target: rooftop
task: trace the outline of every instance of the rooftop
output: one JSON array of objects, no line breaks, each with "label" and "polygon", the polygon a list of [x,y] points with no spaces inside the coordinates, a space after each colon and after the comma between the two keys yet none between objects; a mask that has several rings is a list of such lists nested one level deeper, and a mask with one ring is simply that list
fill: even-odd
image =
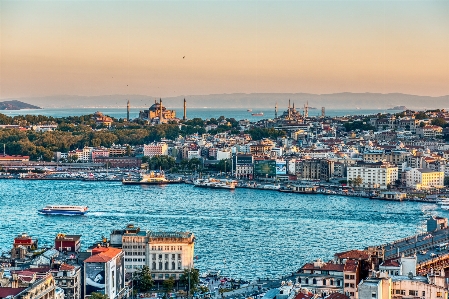
[{"label": "rooftop", "polygon": [[92,263],[94,262],[103,263],[107,262],[111,260],[121,253],[122,251],[123,250],[111,247],[99,247],[92,249],[92,255],[83,262],[88,263]]},{"label": "rooftop", "polygon": [[369,255],[366,251],[356,250],[352,250],[348,251],[334,254],[336,255],[334,256],[339,259],[362,259],[364,260],[369,259],[370,256]]}]

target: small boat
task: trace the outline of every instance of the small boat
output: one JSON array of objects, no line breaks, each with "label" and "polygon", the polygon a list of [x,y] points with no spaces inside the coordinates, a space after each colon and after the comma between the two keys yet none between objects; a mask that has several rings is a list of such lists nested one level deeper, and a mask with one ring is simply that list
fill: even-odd
[{"label": "small boat", "polygon": [[40,213],[46,215],[85,215],[88,211],[88,207],[86,206],[75,206],[55,205],[50,205],[45,207],[40,210],[37,211]]},{"label": "small boat", "polygon": [[247,112],[252,112],[252,109],[247,109]]},{"label": "small boat", "polygon": [[265,114],[262,112],[258,112],[260,113],[253,113],[250,115],[255,116],[262,116]]}]

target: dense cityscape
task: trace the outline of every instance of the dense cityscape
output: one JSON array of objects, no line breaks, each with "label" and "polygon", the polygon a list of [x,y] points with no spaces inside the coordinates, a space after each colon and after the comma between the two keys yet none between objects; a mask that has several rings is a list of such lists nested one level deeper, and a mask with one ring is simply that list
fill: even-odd
[{"label": "dense cityscape", "polygon": [[[403,111],[385,114],[326,117],[324,106],[320,116],[308,116],[308,102],[298,109],[293,102],[283,109],[274,103],[275,118],[252,122],[223,116],[217,119],[187,119],[188,108],[185,99],[182,119],[164,106],[161,99],[146,110],[141,111],[137,119],[129,119],[130,102],[128,100],[126,118],[116,119],[98,112],[80,117],[56,118],[30,115],[10,117],[1,114],[0,142],[5,150],[0,158],[2,179],[47,180],[120,181],[125,184],[161,186],[175,184],[191,184],[209,189],[227,189],[244,188],[288,193],[333,195],[369,198],[373,200],[426,202],[437,204],[443,211],[449,208],[449,113],[442,109],[415,112],[399,106]],[[20,233],[12,242],[12,250],[1,255],[2,271],[1,297],[28,298],[97,298],[151,297],[246,298],[376,298],[385,292],[408,298],[448,298],[445,269],[449,259],[449,230],[446,218],[433,215],[427,220],[426,231],[389,243],[337,252],[331,261],[311,260],[295,271],[278,277],[254,277],[249,281],[222,275],[220,269],[199,269],[195,267],[195,232],[158,232],[127,223],[110,232],[110,236],[98,236],[98,243],[81,245],[81,235],[56,234],[53,246],[40,246],[32,232]],[[88,206],[49,206],[38,211],[43,214],[81,215],[76,217],[88,217]]]}]

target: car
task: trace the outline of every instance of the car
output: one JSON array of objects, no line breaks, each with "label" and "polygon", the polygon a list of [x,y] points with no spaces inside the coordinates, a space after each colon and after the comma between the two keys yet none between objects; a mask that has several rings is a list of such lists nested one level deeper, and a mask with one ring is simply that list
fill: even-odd
[{"label": "car", "polygon": [[431,253],[430,255],[431,257],[435,257],[437,255],[435,253]]},{"label": "car", "polygon": [[418,254],[424,255],[428,252],[424,250],[422,250],[418,252],[420,253]]}]

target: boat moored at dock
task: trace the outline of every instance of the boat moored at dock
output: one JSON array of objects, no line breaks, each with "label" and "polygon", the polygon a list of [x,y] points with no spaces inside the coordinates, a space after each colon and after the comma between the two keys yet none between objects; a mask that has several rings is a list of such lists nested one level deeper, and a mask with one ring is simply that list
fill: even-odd
[{"label": "boat moored at dock", "polygon": [[121,182],[125,185],[159,185],[172,184],[176,184],[183,183],[184,181],[180,179],[172,180],[167,179],[163,173],[159,173],[151,172],[148,174],[144,174],[139,177],[141,178],[124,178]]},{"label": "boat moored at dock", "polygon": [[209,188],[222,189],[230,189],[232,190],[236,188],[236,184],[234,181],[230,180],[226,180],[208,179],[198,179],[194,181],[194,186],[197,187]]}]

